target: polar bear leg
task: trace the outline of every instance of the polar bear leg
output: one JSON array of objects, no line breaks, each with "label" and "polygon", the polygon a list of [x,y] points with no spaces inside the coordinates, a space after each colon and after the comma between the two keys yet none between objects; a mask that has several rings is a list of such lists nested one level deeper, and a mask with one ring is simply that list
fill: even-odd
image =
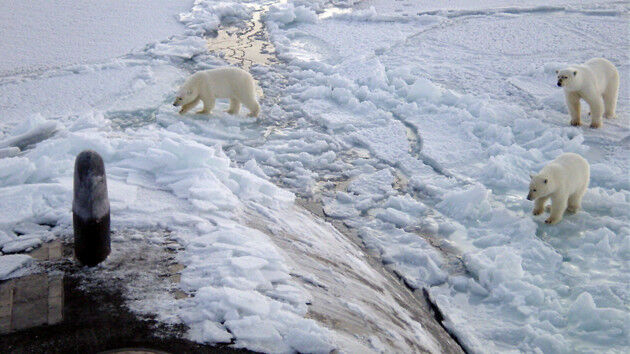
[{"label": "polar bear leg", "polygon": [[565,94],[566,100],[570,115],[571,119],[570,124],[574,126],[578,126],[581,125],[580,114],[581,114],[580,105],[580,96],[576,93],[570,92]]},{"label": "polar bear leg", "polygon": [[545,223],[550,224],[555,224],[562,220],[563,215],[567,207],[567,197],[561,198],[552,198],[551,212],[549,218],[545,220]]},{"label": "polar bear leg", "polygon": [[179,112],[180,114],[184,114],[188,112],[189,110],[193,108],[199,103],[200,99],[198,96],[196,99],[191,102],[187,104],[182,105],[182,107]]},{"label": "polar bear leg", "polygon": [[214,107],[215,105],[215,98],[213,97],[208,97],[202,99],[204,106],[202,110],[197,112],[197,114],[209,114]]},{"label": "polar bear leg", "polygon": [[239,100],[235,98],[230,98],[230,106],[228,110],[226,112],[230,114],[238,114],[240,110],[241,104]]},{"label": "polar bear leg", "polygon": [[534,203],[533,215],[537,215],[541,214],[544,210],[544,208],[545,202],[550,198],[548,197],[542,197],[537,199],[536,199]]},{"label": "polar bear leg", "polygon": [[588,102],[591,112],[591,128],[597,128],[601,127],[602,123],[602,117],[604,110],[604,106],[602,97],[598,95],[592,95],[584,99]]},{"label": "polar bear leg", "polygon": [[616,80],[612,80],[608,85],[603,95],[604,107],[604,118],[615,118],[616,114],[616,107],[618,96],[619,80],[617,76]]},{"label": "polar bear leg", "polygon": [[577,191],[568,198],[568,204],[567,211],[571,213],[574,213],[581,209],[581,202],[587,188],[585,185],[584,187]]},{"label": "polar bear leg", "polygon": [[242,103],[248,108],[250,112],[248,115],[250,117],[257,117],[260,111],[260,107],[258,103],[256,101],[254,97],[250,96],[246,97],[242,97]]},{"label": "polar bear leg", "polygon": [[568,202],[567,211],[570,213],[576,213],[581,207],[581,200],[583,196],[584,192],[580,191],[575,193],[568,198]]}]

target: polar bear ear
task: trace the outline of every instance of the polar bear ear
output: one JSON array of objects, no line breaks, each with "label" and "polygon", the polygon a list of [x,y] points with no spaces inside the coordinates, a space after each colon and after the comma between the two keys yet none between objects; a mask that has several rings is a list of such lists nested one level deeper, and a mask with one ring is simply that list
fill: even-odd
[{"label": "polar bear ear", "polygon": [[573,75],[576,76],[577,75],[577,71],[573,71]]}]

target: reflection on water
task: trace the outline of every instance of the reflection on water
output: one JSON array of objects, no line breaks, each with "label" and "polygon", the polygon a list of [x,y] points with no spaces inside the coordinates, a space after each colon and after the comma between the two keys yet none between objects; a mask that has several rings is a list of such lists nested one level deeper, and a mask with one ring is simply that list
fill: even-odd
[{"label": "reflection on water", "polygon": [[262,14],[268,10],[268,7],[262,7],[255,10],[250,21],[239,27],[234,27],[220,28],[217,33],[216,37],[207,39],[209,50],[221,53],[223,58],[229,63],[237,65],[246,70],[250,69],[252,65],[269,65],[273,61],[275,49],[272,44],[268,41],[261,18]]},{"label": "reflection on water", "polygon": [[0,334],[3,334],[46,324],[50,325],[61,322],[63,318],[63,300],[64,296],[63,285],[63,274],[36,274],[8,280],[0,284]]},{"label": "reflection on water", "polygon": [[[190,296],[178,288],[184,266],[175,261],[175,253],[180,246],[168,238],[169,233],[165,231],[137,230],[127,230],[113,233],[113,254],[98,269],[81,267],[72,262],[72,244],[65,244],[58,240],[47,243],[27,254],[37,260],[41,273],[0,281],[0,334],[20,335],[21,331],[45,325],[58,325],[65,326],[73,313],[89,317],[94,310],[90,302],[95,293],[101,306],[120,306],[125,292],[120,290],[126,288],[136,296],[143,293],[151,293],[159,288],[168,293],[177,300]],[[53,333],[61,330],[52,327],[45,330]],[[113,314],[103,313],[97,316],[107,318]],[[114,281],[112,279],[125,279],[124,284]],[[103,295],[116,292],[117,296]],[[82,329],[92,328],[90,324]],[[103,338],[107,338],[107,334],[102,334]],[[95,327],[93,330],[100,333]],[[80,283],[81,289],[77,289]]]},{"label": "reflection on water", "polygon": [[[252,65],[270,65],[275,59],[275,46],[270,42],[261,17],[268,11],[270,6],[266,6],[259,6],[255,8],[251,20],[239,26],[221,27],[217,32],[216,36],[207,39],[208,47],[211,52],[218,52],[229,63],[239,66],[248,71]],[[328,7],[318,14],[318,19],[326,19],[337,15],[351,13],[353,10],[352,6],[348,8]],[[286,0],[278,2],[283,4]]]},{"label": "reflection on water", "polygon": [[51,242],[43,244],[42,246],[36,249],[29,253],[30,256],[40,261],[47,261],[58,260],[62,258],[62,243],[58,240],[56,240]]},{"label": "reflection on water", "polygon": [[[63,273],[48,273],[34,274],[8,280],[0,283],[0,334],[4,334],[41,325],[49,325],[61,322],[63,318],[63,307],[64,301],[63,281],[64,277]],[[58,260],[62,258],[62,243],[58,240],[44,244],[28,254],[39,261]]]},{"label": "reflection on water", "polygon": [[[268,11],[269,6],[264,6],[254,10],[251,20],[240,26],[233,26],[219,29],[216,36],[207,39],[209,52],[218,52],[223,59],[229,63],[238,66],[247,71],[254,65],[270,65],[275,59],[275,48],[269,40],[264,28],[262,20],[262,15]],[[256,93],[259,99],[264,95],[260,85],[256,85]]]}]

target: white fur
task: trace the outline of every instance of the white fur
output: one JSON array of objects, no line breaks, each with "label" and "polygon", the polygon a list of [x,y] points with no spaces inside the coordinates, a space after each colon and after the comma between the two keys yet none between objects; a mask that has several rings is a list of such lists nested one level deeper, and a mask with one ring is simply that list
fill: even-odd
[{"label": "white fur", "polygon": [[574,213],[580,209],[581,205],[581,200],[588,187],[590,178],[590,167],[587,161],[579,155],[572,153],[564,153],[544,167],[539,174],[531,176],[531,180],[529,188],[528,200],[535,200],[533,214],[538,215],[544,211],[544,205],[548,198],[552,200],[550,217],[544,221],[550,224],[555,224],[562,219],[565,210]]},{"label": "white fur", "polygon": [[178,91],[174,106],[182,106],[180,114],[186,113],[201,101],[203,102],[204,108],[196,113],[203,114],[208,114],[215,107],[215,98],[230,98],[230,106],[227,112],[231,114],[238,114],[240,109],[241,103],[247,107],[250,111],[249,116],[258,116],[260,107],[256,100],[255,89],[255,83],[251,75],[246,71],[238,68],[230,67],[220,68],[202,71],[196,73],[186,80],[182,87]]},{"label": "white fur", "polygon": [[602,124],[602,115],[607,118],[614,118],[618,95],[619,81],[619,75],[615,66],[608,60],[601,58],[589,59],[585,64],[573,65],[564,69],[557,71],[558,77],[558,86],[562,86],[564,89],[566,101],[571,117],[571,125],[580,125],[580,99],[584,99],[590,106],[591,128],[599,128]]}]

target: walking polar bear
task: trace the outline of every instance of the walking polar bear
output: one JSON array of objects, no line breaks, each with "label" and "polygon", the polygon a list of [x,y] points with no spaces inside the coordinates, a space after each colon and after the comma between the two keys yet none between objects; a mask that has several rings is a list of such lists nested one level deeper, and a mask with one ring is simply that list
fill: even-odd
[{"label": "walking polar bear", "polygon": [[595,58],[589,60],[583,64],[573,65],[561,70],[556,71],[558,79],[557,85],[564,88],[565,96],[571,119],[571,125],[577,126],[581,124],[580,117],[580,99],[584,99],[590,106],[591,128],[599,128],[602,124],[602,115],[607,118],[614,118],[618,95],[619,81],[619,75],[615,66],[608,60],[601,58]]},{"label": "walking polar bear", "polygon": [[548,164],[536,175],[530,175],[531,179],[527,200],[535,200],[533,214],[538,215],[544,211],[544,204],[550,198],[552,202],[550,216],[544,222],[550,224],[555,224],[562,220],[565,210],[571,213],[575,213],[580,209],[582,198],[587,189],[590,179],[590,167],[587,161],[579,155],[572,153],[564,153]]},{"label": "walking polar bear", "polygon": [[189,77],[178,91],[173,105],[182,107],[179,113],[184,114],[197,105],[202,100],[204,108],[196,113],[201,114],[209,114],[214,107],[216,98],[230,98],[230,107],[226,112],[230,114],[239,114],[241,103],[247,107],[250,111],[249,116],[256,117],[260,111],[260,106],[256,100],[254,79],[247,71],[233,67],[222,67],[198,72]]}]

